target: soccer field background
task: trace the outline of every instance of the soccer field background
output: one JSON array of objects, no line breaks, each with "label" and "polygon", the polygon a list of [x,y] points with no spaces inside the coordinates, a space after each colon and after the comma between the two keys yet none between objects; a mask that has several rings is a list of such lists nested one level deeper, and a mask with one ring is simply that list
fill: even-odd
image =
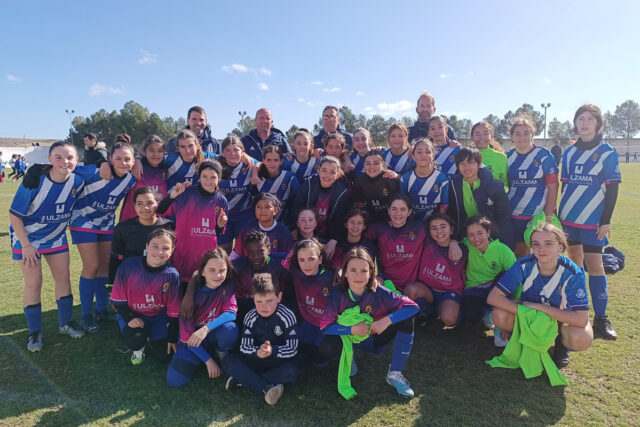
[{"label": "soccer field background", "polygon": [[[337,362],[320,371],[305,365],[298,383],[286,386],[282,399],[272,408],[262,398],[245,389],[229,392],[224,391],[226,375],[214,380],[207,379],[205,367],[191,383],[181,389],[170,389],[165,382],[166,367],[149,358],[140,366],[132,366],[114,324],[103,324],[100,333],[77,340],[58,335],[56,307],[51,277],[45,263],[42,299],[44,350],[33,354],[26,351],[27,331],[22,306],[22,278],[18,262],[12,261],[8,232],[8,210],[18,184],[7,182],[0,187],[0,267],[0,425],[203,425],[352,425],[510,425],[514,424],[609,425],[639,425],[640,410],[640,164],[621,164],[623,182],[613,217],[611,242],[627,255],[625,270],[609,278],[609,316],[618,334],[618,341],[595,340],[592,348],[584,352],[571,354],[571,364],[562,371],[570,381],[567,387],[551,387],[544,373],[540,378],[525,380],[520,370],[494,369],[483,363],[500,352],[494,348],[492,332],[465,328],[443,331],[437,323],[417,329],[412,352],[404,372],[416,393],[415,399],[404,400],[384,381],[391,353],[389,348],[379,357],[356,352],[359,374],[351,381],[359,395],[347,402],[338,394],[336,386]],[[81,265],[77,249],[71,247],[71,278],[75,304],[79,304],[77,285]],[[76,305],[73,318],[78,321],[79,309]]]}]

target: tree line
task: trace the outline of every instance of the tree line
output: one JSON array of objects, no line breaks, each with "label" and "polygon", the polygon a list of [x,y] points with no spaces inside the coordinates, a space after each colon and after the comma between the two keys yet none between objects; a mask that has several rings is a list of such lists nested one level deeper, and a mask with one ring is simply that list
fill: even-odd
[{"label": "tree line", "polygon": [[[147,135],[155,134],[167,141],[187,125],[184,116],[176,119],[169,117],[162,118],[145,107],[134,101],[128,101],[120,111],[107,112],[103,108],[87,117],[78,116],[73,119],[73,128],[69,133],[75,145],[82,146],[82,138],[85,133],[96,133],[101,141],[111,143],[118,133],[128,133],[136,143],[142,142]],[[363,114],[356,114],[347,106],[341,106],[339,110],[341,121],[347,131],[352,133],[359,127],[366,127],[370,132],[375,145],[386,145],[386,131],[392,123],[399,121],[410,127],[416,118],[404,116],[399,119],[392,117],[385,118],[378,114],[367,116]],[[623,137],[630,139],[640,131],[640,105],[632,100],[627,100],[616,107],[614,114],[608,111],[604,114],[605,122],[603,130],[605,138]],[[501,117],[491,114],[482,119],[494,126],[496,139],[504,141],[509,140],[509,129],[512,118],[521,113],[527,113],[531,115],[536,124],[538,136],[544,132],[545,122],[544,113],[536,110],[532,105],[526,103],[514,110],[510,110]],[[565,146],[575,135],[572,122],[568,120],[563,122],[554,117],[548,120],[547,137],[552,140],[557,140]],[[459,139],[464,140],[470,139],[473,120],[450,115],[444,116],[457,133]],[[239,119],[235,127],[229,134],[241,136],[246,134],[256,126],[253,118],[244,111],[238,111]],[[293,124],[286,132],[291,143],[293,136],[300,128]],[[322,119],[320,118],[310,131],[317,133],[322,127]],[[217,137],[225,136],[214,129],[213,134]]]}]

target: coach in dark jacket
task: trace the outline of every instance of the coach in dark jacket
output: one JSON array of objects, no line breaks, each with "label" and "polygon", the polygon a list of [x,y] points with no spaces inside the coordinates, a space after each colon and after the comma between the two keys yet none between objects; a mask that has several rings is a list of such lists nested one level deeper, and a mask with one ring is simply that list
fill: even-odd
[{"label": "coach in dark jacket", "polygon": [[515,243],[511,227],[511,208],[502,182],[494,179],[491,173],[486,167],[482,167],[482,155],[476,148],[463,148],[456,155],[455,160],[459,173],[452,178],[449,188],[449,203],[447,212],[456,222],[455,238],[460,239],[465,236],[465,224],[469,217],[477,214],[488,217],[498,230],[498,235],[492,237],[498,237],[500,241],[515,250]]}]

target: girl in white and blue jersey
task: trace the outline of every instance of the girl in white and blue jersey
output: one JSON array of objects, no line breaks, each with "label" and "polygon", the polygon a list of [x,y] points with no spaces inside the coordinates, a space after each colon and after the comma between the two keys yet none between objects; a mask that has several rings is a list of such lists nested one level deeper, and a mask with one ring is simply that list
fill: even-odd
[{"label": "girl in white and blue jersey", "polygon": [[614,340],[618,337],[605,314],[608,301],[607,282],[602,260],[602,248],[608,244],[607,236],[610,232],[610,221],[616,202],[621,177],[616,150],[602,139],[603,116],[599,108],[591,103],[579,107],[574,117],[574,126],[579,138],[574,145],[566,149],[563,155],[561,176],[562,184],[559,211],[559,216],[569,240],[568,256],[579,265],[585,265],[589,276],[589,286],[595,315],[593,324],[595,333],[606,339]]},{"label": "girl in white and blue jersey", "polygon": [[221,162],[223,169],[219,187],[219,191],[224,195],[228,202],[228,220],[223,234],[218,237],[218,244],[229,253],[231,253],[233,240],[243,226],[254,218],[254,213],[251,204],[252,186],[252,172],[257,162],[252,158],[253,162],[250,166],[242,162],[244,151],[244,147],[240,139],[235,136],[228,136],[222,142],[222,151]]},{"label": "girl in white and blue jersey", "polygon": [[437,169],[434,160],[435,152],[435,148],[432,142],[426,138],[418,138],[414,144],[413,149],[413,154],[416,164],[414,169],[405,173],[400,179],[400,191],[409,196],[412,200],[412,209],[414,213],[414,218],[423,220],[436,211],[444,213],[448,206],[449,184],[449,180],[446,174]]},{"label": "girl in white and blue jersey", "polygon": [[73,172],[78,162],[78,156],[76,150],[70,142],[58,141],[49,148],[50,170],[39,177],[39,182],[36,188],[30,189],[25,188],[24,183],[18,188],[10,208],[10,232],[13,260],[20,260],[20,265],[25,284],[23,298],[24,307],[29,333],[27,349],[31,351],[39,351],[42,347],[41,293],[42,283],[41,255],[43,255],[48,264],[55,283],[55,293],[58,309],[59,333],[76,338],[82,337],[84,333],[71,322],[73,299],[70,282],[69,255],[66,230],[77,195],[82,190],[84,183],[83,179]]},{"label": "girl in white and blue jersey", "polygon": [[308,131],[301,129],[294,136],[294,148],[293,146],[294,155],[285,157],[282,165],[282,169],[289,171],[295,175],[301,184],[314,175],[318,174],[320,160],[314,156],[314,148],[313,137]]},{"label": "girl in white and blue jersey", "polygon": [[163,162],[163,166],[167,168],[167,176],[166,180],[167,186],[167,195],[171,192],[176,184],[188,181],[192,184],[197,184],[198,177],[197,173],[197,165],[208,158],[217,159],[217,155],[213,153],[203,151],[196,135],[191,130],[183,130],[177,134],[176,141],[178,151],[173,152],[166,155]]},{"label": "girl in white and blue jersey", "polygon": [[593,339],[593,331],[589,321],[589,304],[587,295],[584,271],[570,259],[562,254],[568,246],[566,237],[562,230],[551,224],[544,224],[535,228],[530,237],[533,254],[521,258],[499,279],[486,300],[493,306],[493,320],[496,326],[504,331],[512,331],[519,304],[542,312],[559,321],[559,334],[556,340],[553,358],[558,367],[565,367],[569,361],[568,349],[580,351],[590,347]]},{"label": "girl in white and blue jersey", "polygon": [[510,202],[512,221],[516,244],[515,256],[519,258],[531,253],[524,239],[524,233],[531,219],[536,215],[544,211],[547,221],[550,221],[555,210],[558,193],[558,168],[554,158],[550,151],[543,147],[539,147],[534,144],[536,129],[533,119],[527,113],[514,117],[510,130],[510,136],[515,148],[507,151],[509,189],[508,196]]},{"label": "girl in white and blue jersey", "polygon": [[440,116],[433,116],[429,122],[429,132],[428,136],[434,143],[436,151],[435,161],[439,169],[451,179],[457,172],[457,167],[455,161],[455,156],[461,148],[458,143],[449,139],[448,134],[448,126],[446,120]]},{"label": "girl in white and blue jersey", "polygon": [[256,186],[257,191],[261,193],[269,193],[276,196],[280,202],[280,206],[275,219],[281,223],[288,227],[294,223],[293,214],[293,202],[296,193],[300,188],[300,182],[294,174],[286,170],[280,170],[283,160],[283,156],[278,145],[270,145],[263,148],[262,153],[263,160],[258,172],[258,177],[262,180]]},{"label": "girl in white and blue jersey", "polygon": [[364,166],[366,154],[374,148],[370,133],[368,129],[360,127],[353,133],[353,150],[349,156],[354,168],[353,170],[354,178],[356,178],[364,174],[365,170]]},{"label": "girl in white and blue jersey", "polygon": [[390,148],[383,150],[382,154],[388,170],[391,170],[401,175],[415,165],[414,161],[409,150],[410,146],[408,139],[408,130],[404,124],[399,122],[391,124],[387,133],[387,140]]},{"label": "girl in white and blue jersey", "polygon": [[110,159],[112,179],[106,180],[101,178],[99,169],[94,165],[78,167],[75,172],[85,179],[85,186],[79,195],[70,222],[70,228],[73,243],[77,245],[83,264],[79,285],[83,328],[90,333],[98,332],[98,326],[92,313],[94,295],[96,300],[96,314],[98,319],[107,318],[108,293],[105,287],[108,278],[111,244],[115,222],[115,213],[121,201],[135,185],[136,180],[130,172],[135,162],[134,150],[129,142],[115,142],[111,152]]}]

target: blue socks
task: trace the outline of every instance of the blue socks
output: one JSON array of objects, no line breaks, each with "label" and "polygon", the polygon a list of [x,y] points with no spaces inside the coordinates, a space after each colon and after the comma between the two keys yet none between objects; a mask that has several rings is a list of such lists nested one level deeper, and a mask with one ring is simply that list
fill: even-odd
[{"label": "blue socks", "polygon": [[392,351],[392,358],[390,366],[390,371],[402,371],[406,363],[412,347],[414,334],[413,332],[409,333],[398,331],[395,336]]},{"label": "blue socks", "polygon": [[435,308],[434,310],[433,304],[428,303],[424,298],[417,298],[415,301],[418,306],[419,306],[420,312],[423,312],[427,314],[431,314],[435,313]]},{"label": "blue socks", "polygon": [[108,280],[108,277],[96,277],[93,281],[95,289],[96,309],[97,312],[101,312],[105,310],[108,303],[109,295],[105,286]]},{"label": "blue socks", "polygon": [[606,309],[608,301],[607,284],[606,276],[595,276],[589,275],[589,288],[591,296],[593,309],[595,314],[595,318],[601,318],[606,316]]},{"label": "blue socks", "polygon": [[30,305],[24,308],[24,312],[26,317],[29,333],[30,335],[36,332],[42,331],[42,312],[41,303]]},{"label": "blue socks", "polygon": [[62,297],[56,301],[58,308],[59,327],[65,326],[72,318],[73,299],[73,295],[67,295],[69,296]]},{"label": "blue socks", "polygon": [[81,317],[83,318],[86,316],[91,314],[95,292],[95,287],[94,283],[97,279],[88,279],[80,276],[79,283],[79,291],[81,306]]}]

